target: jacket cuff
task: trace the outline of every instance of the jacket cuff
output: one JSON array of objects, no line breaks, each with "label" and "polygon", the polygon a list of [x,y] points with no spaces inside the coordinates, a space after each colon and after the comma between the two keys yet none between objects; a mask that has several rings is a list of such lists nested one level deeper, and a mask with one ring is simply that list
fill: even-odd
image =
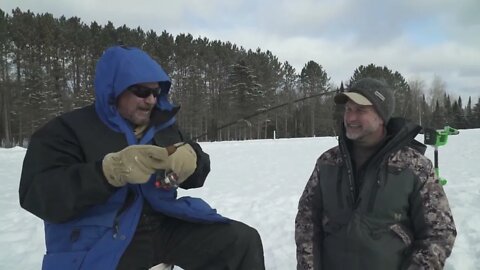
[{"label": "jacket cuff", "polygon": [[118,188],[110,184],[107,179],[103,172],[103,169],[102,160],[100,160],[95,162],[95,168],[100,178],[102,183],[108,190],[113,192],[118,189]]}]

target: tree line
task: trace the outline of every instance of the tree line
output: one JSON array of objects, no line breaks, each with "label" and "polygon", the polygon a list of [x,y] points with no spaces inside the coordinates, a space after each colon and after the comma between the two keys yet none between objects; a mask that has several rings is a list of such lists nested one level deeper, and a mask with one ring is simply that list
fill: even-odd
[{"label": "tree line", "polygon": [[[365,77],[372,77],[384,80],[394,89],[397,100],[395,115],[408,118],[424,126],[439,128],[448,125],[458,128],[480,128],[480,98],[476,101],[469,100],[465,106],[460,98],[451,98],[441,78],[436,77],[428,90],[422,80],[406,81],[401,74],[386,67],[373,64],[362,65],[353,71],[353,75],[338,86],[333,82],[322,65],[312,60],[307,62],[299,72],[287,61],[281,62],[269,51],[247,49],[227,41],[211,40],[205,37],[194,38],[191,34],[179,34],[175,36],[165,31],[159,34],[152,30],[145,31],[140,28],[130,28],[125,25],[116,27],[110,22],[104,25],[93,22],[87,25],[77,17],[54,17],[50,13],[36,14],[16,8],[9,14],[0,9],[0,146],[7,147],[18,145],[25,146],[34,131],[52,118],[68,111],[90,104],[94,101],[94,76],[96,62],[106,48],[113,45],[120,44],[142,48],[161,64],[172,79],[171,101],[183,107],[177,118],[187,138],[203,141],[257,139],[279,137],[284,138],[335,135],[342,108],[335,106],[332,99],[335,93],[342,91],[358,79]],[[293,101],[313,95],[317,97],[297,102]],[[286,105],[273,110],[279,104]]]}]

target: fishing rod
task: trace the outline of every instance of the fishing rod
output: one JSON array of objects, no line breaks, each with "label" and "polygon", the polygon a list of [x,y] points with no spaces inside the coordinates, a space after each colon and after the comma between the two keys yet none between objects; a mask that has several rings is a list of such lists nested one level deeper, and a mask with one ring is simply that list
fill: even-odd
[{"label": "fishing rod", "polygon": [[[248,120],[257,116],[282,107],[300,102],[313,98],[330,94],[334,93],[338,93],[338,90],[330,90],[332,91],[327,91],[307,96],[291,101],[286,102],[269,108],[262,108],[251,114],[238,119],[227,123],[213,130],[215,133],[221,130],[236,124],[240,122],[245,122],[249,123]],[[209,132],[205,132],[197,136],[192,138],[193,142],[199,139],[204,136],[208,135],[211,131]]]},{"label": "fishing rod", "polygon": [[[242,121],[249,123],[248,120],[254,117],[268,112],[285,106],[291,104],[297,103],[305,100],[338,92],[337,90],[332,90],[307,96],[291,101],[287,102],[268,108],[263,108],[254,113],[241,118],[234,121],[229,122],[213,130],[217,133],[218,131],[228,127],[236,124]],[[156,177],[155,186],[158,188],[162,188],[166,189],[175,188],[179,186],[178,181],[178,177],[175,173],[171,172],[163,171],[165,172],[159,171],[156,173]],[[191,139],[194,141],[208,134],[208,132],[205,132]]]}]

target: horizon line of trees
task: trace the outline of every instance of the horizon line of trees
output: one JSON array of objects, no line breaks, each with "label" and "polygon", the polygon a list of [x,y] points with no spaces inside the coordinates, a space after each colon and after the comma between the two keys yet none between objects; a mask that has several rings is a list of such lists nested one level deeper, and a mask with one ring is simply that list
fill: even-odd
[{"label": "horizon line of trees", "polygon": [[[470,96],[465,106],[461,97],[453,98],[448,93],[445,84],[439,77],[435,77],[429,89],[422,80],[407,81],[399,72],[374,64],[362,65],[353,71],[353,76],[336,86],[322,65],[312,60],[306,63],[299,73],[286,61],[282,63],[268,50],[247,50],[228,41],[210,40],[205,37],[194,38],[191,34],[181,34],[174,36],[165,31],[158,35],[153,29],[146,32],[139,27],[132,29],[126,26],[115,27],[110,21],[103,26],[93,22],[88,26],[77,17],[55,19],[51,13],[37,14],[17,8],[9,14],[0,9],[0,147],[25,146],[34,131],[51,119],[63,113],[94,102],[94,77],[96,62],[106,48],[121,43],[143,49],[159,62],[172,79],[171,99],[173,103],[183,106],[177,118],[187,138],[195,138],[201,141],[272,138],[275,130],[276,137],[286,138],[335,135],[342,109],[334,105],[332,93],[343,91],[356,80],[365,77],[372,77],[384,80],[394,89],[397,102],[394,116],[405,117],[426,127],[441,128],[446,125],[461,129],[480,128],[480,98],[473,102]],[[292,101],[321,93],[325,94],[299,102]],[[218,130],[222,125],[237,121],[234,125]],[[278,109],[268,110],[280,104],[288,104]],[[257,113],[255,117],[245,120],[247,116]]]}]

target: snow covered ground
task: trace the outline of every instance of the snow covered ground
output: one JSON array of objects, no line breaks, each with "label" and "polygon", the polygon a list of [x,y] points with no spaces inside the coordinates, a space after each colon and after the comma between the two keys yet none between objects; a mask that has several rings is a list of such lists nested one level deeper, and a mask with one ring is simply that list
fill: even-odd
[{"label": "snow covered ground", "polygon": [[[306,182],[311,173],[317,157],[323,152],[336,144],[336,139],[332,137],[313,138],[201,143],[203,149],[211,155],[212,170],[205,187],[198,190],[181,192],[180,195],[203,197],[222,214],[244,222],[258,229],[263,239],[267,270],[290,270],[295,268],[294,218],[296,214],[297,203]],[[480,262],[480,207],[480,129],[474,130],[461,130],[459,135],[449,137],[448,145],[440,147],[440,174],[449,181],[445,187],[458,229],[458,234],[452,255],[447,261],[446,269],[465,270],[478,269]],[[24,148],[0,149],[0,178],[3,188],[0,196],[0,269],[40,269],[42,257],[44,253],[43,225],[40,220],[19,207],[18,198],[18,186],[25,149]],[[426,155],[433,160],[433,150],[430,146]],[[423,136],[416,138],[423,142]]]}]

